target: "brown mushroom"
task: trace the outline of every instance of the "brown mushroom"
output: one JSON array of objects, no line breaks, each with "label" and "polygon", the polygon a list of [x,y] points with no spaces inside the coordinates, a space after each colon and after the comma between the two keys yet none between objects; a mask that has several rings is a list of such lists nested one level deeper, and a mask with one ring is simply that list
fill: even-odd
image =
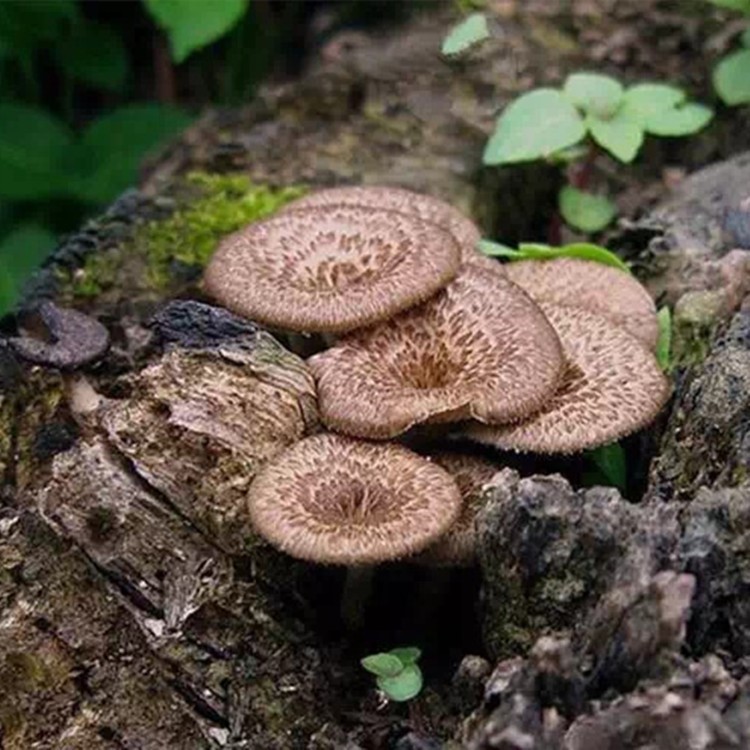
[{"label": "brown mushroom", "polygon": [[541,310],[524,292],[505,278],[473,267],[466,267],[455,281],[432,300],[377,327],[352,334],[332,348],[307,360],[316,378],[322,419],[329,428],[359,437],[382,439],[397,436],[418,423],[458,421],[469,418],[494,423],[518,420],[542,408],[556,390],[562,373],[562,354],[560,342]]},{"label": "brown mushroom", "polygon": [[438,226],[404,214],[361,206],[311,207],[281,214],[264,221],[254,223],[224,240],[209,264],[204,277],[205,290],[230,310],[273,327],[303,332],[340,333],[381,321],[432,296],[456,275],[460,260],[459,248],[452,236]]},{"label": "brown mushroom", "polygon": [[513,262],[506,265],[506,272],[509,278],[524,289],[535,301],[558,305],[579,307],[604,316],[639,339],[650,348],[655,348],[659,334],[656,306],[648,291],[631,275],[615,267],[578,258],[563,257],[549,260],[529,260]]},{"label": "brown mushroom", "polygon": [[341,205],[361,205],[391,210],[418,217],[423,220],[435,223],[451,233],[460,245],[463,264],[479,265],[503,274],[503,266],[480,253],[476,247],[482,236],[477,226],[453,206],[435,197],[401,188],[386,186],[347,186],[326,189],[314,192],[301,198],[286,206],[285,211],[296,210],[302,208]]},{"label": "brown mushroom", "polygon": [[538,413],[517,425],[491,426],[475,423],[463,429],[463,434],[471,439],[503,449],[528,452],[570,454],[610,443],[638,430],[653,420],[670,395],[670,386],[654,356],[641,342],[606,318],[579,308],[542,305],[543,310],[559,335],[565,352],[566,368],[562,386],[551,401]]}]

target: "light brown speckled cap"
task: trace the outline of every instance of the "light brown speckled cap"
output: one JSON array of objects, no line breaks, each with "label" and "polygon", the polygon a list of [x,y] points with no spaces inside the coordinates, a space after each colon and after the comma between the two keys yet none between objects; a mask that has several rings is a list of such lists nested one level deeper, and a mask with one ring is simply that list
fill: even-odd
[{"label": "light brown speckled cap", "polygon": [[504,277],[467,266],[445,290],[426,303],[376,327],[347,336],[334,347],[307,360],[317,381],[321,417],[328,428],[358,437],[381,439],[393,437],[422,422],[450,422],[471,418],[494,424],[519,420],[542,408],[556,391],[562,374],[562,350],[556,334],[538,306],[518,287]]},{"label": "light brown speckled cap", "polygon": [[216,300],[234,312],[275,328],[304,332],[340,333],[376,323],[431,297],[456,275],[461,260],[458,245],[449,233],[434,224],[401,213],[361,206],[331,206],[310,208],[281,214],[264,221],[254,223],[224,240],[210,262],[204,276],[204,288]]},{"label": "light brown speckled cap", "polygon": [[402,558],[419,551],[446,532],[459,514],[461,502],[458,486],[448,473],[439,466],[399,445],[369,443],[331,434],[322,434],[300,441],[268,464],[255,479],[249,490],[248,507],[254,528],[274,546],[295,557],[314,562],[358,566]]},{"label": "light brown speckled cap", "polygon": [[615,267],[578,258],[558,258],[549,260],[530,260],[513,262],[506,265],[506,272],[510,279],[523,288],[537,301],[560,305],[578,307],[600,314],[626,330],[650,348],[655,348],[659,334],[656,306],[648,291],[631,275]]},{"label": "light brown speckled cap", "polygon": [[566,368],[562,385],[551,401],[537,414],[518,424],[495,427],[474,423],[461,432],[471,439],[503,449],[527,452],[571,454],[613,442],[644,427],[651,422],[669,398],[670,386],[653,354],[638,340],[603,317],[579,308],[542,305],[543,310],[559,335],[565,352]]},{"label": "light brown speckled cap", "polygon": [[483,255],[477,248],[481,235],[480,231],[475,224],[458,210],[446,202],[433,196],[419,193],[406,189],[388,186],[346,186],[320,190],[305,196],[287,205],[285,211],[314,206],[353,205],[361,205],[397,211],[437,224],[451,233],[459,244],[461,249],[462,263],[479,265],[503,274],[503,265]]}]

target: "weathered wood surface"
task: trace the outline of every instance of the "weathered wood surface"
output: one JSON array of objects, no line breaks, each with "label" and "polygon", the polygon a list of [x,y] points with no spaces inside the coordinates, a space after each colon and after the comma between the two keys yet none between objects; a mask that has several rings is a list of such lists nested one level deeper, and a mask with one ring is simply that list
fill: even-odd
[{"label": "weathered wood surface", "polygon": [[[482,170],[480,153],[498,106],[533,84],[558,81],[570,69],[597,66],[633,79],[658,76],[683,80],[685,55],[701,60],[707,39],[703,17],[687,22],[665,2],[493,3],[497,37],[464,62],[450,65],[436,55],[445,31],[456,18],[442,5],[402,27],[370,37],[350,31],[332,40],[302,81],[267,88],[246,110],[209,114],[151,167],[140,192],[132,192],[63,245],[27,297],[28,308],[49,294],[88,310],[108,326],[114,341],[107,359],[85,371],[105,400],[96,415],[71,414],[61,373],[21,365],[0,346],[0,469],[3,479],[0,525],[0,733],[3,748],[263,748],[354,748],[364,733],[342,712],[359,710],[368,683],[357,681],[356,657],[317,642],[306,613],[315,609],[314,573],[258,543],[244,524],[238,502],[260,464],[316,426],[312,383],[303,363],[252,326],[225,319],[203,324],[197,308],[175,308],[152,327],[145,324],[169,296],[198,296],[197,269],[172,260],[168,284],[153,284],[146,226],[185,210],[196,196],[182,179],[187,172],[242,172],[267,185],[391,182],[440,195],[477,217],[489,234],[527,238],[555,193],[555,180],[536,169]],[[632,506],[610,492],[583,498],[558,485],[545,513],[561,508],[558,535],[539,535],[532,557],[545,554],[555,539],[590,550],[576,524],[602,524],[595,549],[616,545],[603,571],[556,557],[547,571],[515,571],[516,581],[494,579],[491,568],[516,551],[499,547],[485,557],[485,595],[494,625],[514,635],[487,644],[499,655],[526,649],[546,630],[574,636],[575,654],[555,640],[513,667],[519,675],[509,688],[490,680],[487,702],[464,733],[471,748],[524,747],[499,741],[506,729],[524,732],[531,726],[560,740],[587,700],[607,687],[627,690],[676,655],[693,585],[699,603],[688,628],[697,656],[720,647],[741,665],[750,624],[738,596],[744,593],[746,393],[736,383],[746,375],[743,311],[718,344],[712,342],[744,295],[744,256],[731,256],[718,226],[730,193],[711,199],[701,176],[689,202],[678,194],[667,207],[615,237],[656,292],[676,302],[688,293],[721,297],[701,318],[688,298],[678,319],[686,355],[648,496],[653,506]],[[748,144],[747,114],[740,113],[718,133],[687,146],[652,145],[650,164],[705,162]],[[502,517],[532,528],[540,520],[522,509],[529,498],[508,489],[488,507],[487,532]],[[691,666],[690,699],[704,707],[707,683],[740,692],[724,672],[697,675]],[[632,615],[647,635],[643,650],[614,626],[638,602],[654,603]],[[596,689],[581,678],[578,660],[593,654],[606,666]],[[625,685],[611,679],[624,663],[612,644],[628,645],[635,665]],[[509,618],[501,607],[510,590],[530,599]],[[668,518],[656,535],[638,531],[641,518]],[[697,64],[687,72],[699,92],[707,77]],[[556,687],[539,699],[540,669]],[[95,275],[97,288],[84,294],[78,282]],[[708,718],[723,727],[724,701]],[[747,160],[739,166],[737,185],[747,184]],[[696,472],[711,445],[709,467],[732,466]],[[676,496],[690,509],[677,519]],[[520,726],[510,707],[524,705]],[[692,585],[679,575],[686,570],[696,575]],[[712,183],[728,185],[724,171]]]}]

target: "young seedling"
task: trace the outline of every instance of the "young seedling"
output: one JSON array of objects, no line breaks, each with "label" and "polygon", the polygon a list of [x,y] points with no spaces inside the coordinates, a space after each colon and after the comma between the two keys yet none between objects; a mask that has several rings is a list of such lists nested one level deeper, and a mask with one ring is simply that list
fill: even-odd
[{"label": "young seedling", "polygon": [[[740,48],[721,59],[714,69],[713,74],[713,83],[717,93],[724,103],[730,106],[734,106],[750,103],[750,23],[740,38]],[[746,18],[750,22],[750,0],[708,0],[715,5],[742,13]]]},{"label": "young seedling", "polygon": [[490,36],[487,21],[485,14],[477,12],[470,15],[451,30],[445,38],[441,50],[442,54],[450,57],[459,55]]},{"label": "young seedling", "polygon": [[[631,163],[640,151],[646,134],[661,136],[685,136],[701,130],[712,118],[714,112],[706,106],[688,101],[685,92],[673,86],[647,83],[626,88],[614,78],[596,73],[574,73],[567,78],[562,89],[542,88],[526,93],[509,104],[498,118],[495,130],[484,149],[483,162],[488,165],[504,165],[539,160],[568,165],[568,184],[561,191],[558,202],[559,212],[569,225],[584,232],[596,232],[606,227],[616,216],[616,207],[606,196],[593,194],[588,189],[595,161],[601,148],[623,164]],[[588,146],[581,152],[581,144]]]},{"label": "young seedling", "polygon": [[400,647],[389,651],[369,655],[361,660],[361,665],[369,672],[376,676],[377,687],[388,700],[396,702],[405,702],[411,700],[419,694],[423,685],[423,678],[422,673],[417,663],[421,655],[421,649],[414,647]]},{"label": "young seedling", "polygon": [[597,262],[615,267],[630,274],[630,267],[614,253],[603,247],[592,243],[572,243],[557,247],[538,243],[521,243],[516,249],[488,240],[481,240],[479,244],[479,250],[488,256],[506,258],[511,261],[518,260],[548,260],[561,257],[573,257]]}]

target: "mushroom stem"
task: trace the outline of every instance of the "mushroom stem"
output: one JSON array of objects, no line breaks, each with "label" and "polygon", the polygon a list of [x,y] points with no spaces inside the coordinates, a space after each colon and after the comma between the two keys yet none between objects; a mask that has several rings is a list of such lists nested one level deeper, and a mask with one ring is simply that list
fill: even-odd
[{"label": "mushroom stem", "polygon": [[63,373],[63,382],[66,394],[71,411],[76,418],[80,418],[84,420],[99,407],[102,401],[102,397],[94,388],[90,381],[83,374],[77,373]]},{"label": "mushroom stem", "polygon": [[360,630],[364,624],[366,605],[371,593],[375,567],[371,565],[348,566],[343,589],[340,610],[342,619],[349,630]]}]

